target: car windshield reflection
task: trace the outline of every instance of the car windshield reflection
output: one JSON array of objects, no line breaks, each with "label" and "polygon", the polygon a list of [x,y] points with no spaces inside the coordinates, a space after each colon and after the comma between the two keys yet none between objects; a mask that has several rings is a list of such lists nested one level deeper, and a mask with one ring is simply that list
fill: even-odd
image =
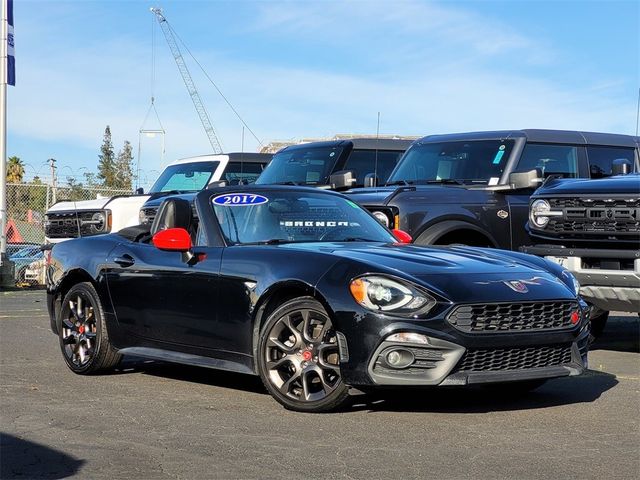
[{"label": "car windshield reflection", "polygon": [[259,192],[252,191],[218,195],[212,198],[212,205],[226,241],[231,244],[263,244],[272,245],[290,243],[329,242],[352,242],[356,241],[377,242],[391,242],[395,241],[388,231],[358,205],[340,196],[323,193],[292,191],[271,191]]}]

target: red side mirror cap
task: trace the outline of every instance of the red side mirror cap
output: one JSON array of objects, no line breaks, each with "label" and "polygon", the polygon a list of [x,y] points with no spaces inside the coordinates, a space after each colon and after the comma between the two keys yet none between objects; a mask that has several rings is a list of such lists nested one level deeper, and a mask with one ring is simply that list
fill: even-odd
[{"label": "red side mirror cap", "polygon": [[407,244],[412,242],[412,237],[406,232],[402,230],[398,229],[393,229],[392,232],[394,236],[400,243]]},{"label": "red side mirror cap", "polygon": [[155,247],[162,250],[184,252],[190,251],[192,246],[190,234],[184,228],[169,228],[158,232],[153,236],[152,241]]}]

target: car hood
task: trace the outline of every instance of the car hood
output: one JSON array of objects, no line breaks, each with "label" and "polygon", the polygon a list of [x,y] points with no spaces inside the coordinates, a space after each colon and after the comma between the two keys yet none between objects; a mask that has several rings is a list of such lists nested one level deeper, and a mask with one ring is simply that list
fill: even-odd
[{"label": "car hood", "polygon": [[344,193],[355,202],[365,206],[394,204],[399,198],[404,202],[425,202],[443,204],[460,204],[461,195],[464,195],[465,201],[471,202],[475,201],[484,202],[487,194],[485,189],[479,187],[469,188],[469,186],[453,185],[443,185],[438,184],[432,185],[390,186],[371,188],[360,188],[352,189]]},{"label": "car hood", "polygon": [[89,210],[99,210],[105,208],[106,204],[111,200],[111,197],[107,197],[103,198],[98,198],[93,200],[73,201],[64,201],[58,202],[51,207],[50,206],[49,212],[62,211]]},{"label": "car hood", "polygon": [[129,199],[134,203],[141,200],[145,200],[149,196],[144,194],[138,195],[119,195],[112,197],[102,197],[90,200],[74,201],[61,201],[51,206],[47,212],[66,211],[77,211],[100,210],[108,207],[109,203],[117,199]]},{"label": "car hood", "polygon": [[533,256],[529,262],[521,253],[514,256],[509,251],[462,247],[427,247],[426,246],[355,242],[354,243],[306,244],[294,244],[284,245],[278,248],[309,249],[322,252],[370,266],[370,273],[384,273],[408,279],[424,286],[453,302],[518,301],[548,299],[566,299],[575,297],[568,287],[558,277],[543,266],[541,261]]},{"label": "car hood", "polygon": [[548,181],[535,192],[534,196],[539,196],[564,195],[569,194],[574,195],[603,194],[627,194],[637,196],[640,192],[640,174],[634,173],[624,175],[620,175],[599,179],[558,179]]}]

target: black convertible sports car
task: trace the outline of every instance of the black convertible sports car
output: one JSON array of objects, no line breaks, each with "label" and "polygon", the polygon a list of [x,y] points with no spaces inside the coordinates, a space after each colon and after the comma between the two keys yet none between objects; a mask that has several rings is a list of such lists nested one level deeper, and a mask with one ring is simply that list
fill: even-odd
[{"label": "black convertible sports car", "polygon": [[64,359],[71,370],[83,375],[114,367],[124,353],[151,358],[259,375],[272,396],[287,408],[303,411],[330,411],[345,401],[352,386],[362,391],[383,386],[433,386],[514,382],[514,388],[533,388],[549,378],[581,374],[586,363],[589,327],[586,305],[576,296],[577,283],[571,274],[555,263],[521,253],[464,247],[425,247],[403,244],[365,210],[340,194],[302,187],[280,186],[238,186],[205,190],[189,197],[170,197],[163,202],[152,226],[132,227],[114,234],[76,239],[54,245],[48,269],[48,304],[53,332],[58,335]]}]

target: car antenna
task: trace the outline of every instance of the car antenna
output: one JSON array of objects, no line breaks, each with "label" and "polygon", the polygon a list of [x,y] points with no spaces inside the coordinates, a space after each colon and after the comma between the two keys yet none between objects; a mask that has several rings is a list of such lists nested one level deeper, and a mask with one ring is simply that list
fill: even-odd
[{"label": "car antenna", "polygon": [[374,173],[374,178],[377,185],[377,181],[378,175],[377,177],[378,163],[378,146],[379,140],[380,118],[380,113],[378,110],[377,115],[377,119],[376,140],[375,154]]},{"label": "car antenna", "polygon": [[240,168],[240,181],[239,183],[243,182],[243,164],[244,146],[245,128],[243,124],[242,128],[241,143],[241,147]]},{"label": "car antenna", "polygon": [[640,88],[638,88],[638,107],[636,110],[636,138],[638,135],[638,123],[640,123]]}]

